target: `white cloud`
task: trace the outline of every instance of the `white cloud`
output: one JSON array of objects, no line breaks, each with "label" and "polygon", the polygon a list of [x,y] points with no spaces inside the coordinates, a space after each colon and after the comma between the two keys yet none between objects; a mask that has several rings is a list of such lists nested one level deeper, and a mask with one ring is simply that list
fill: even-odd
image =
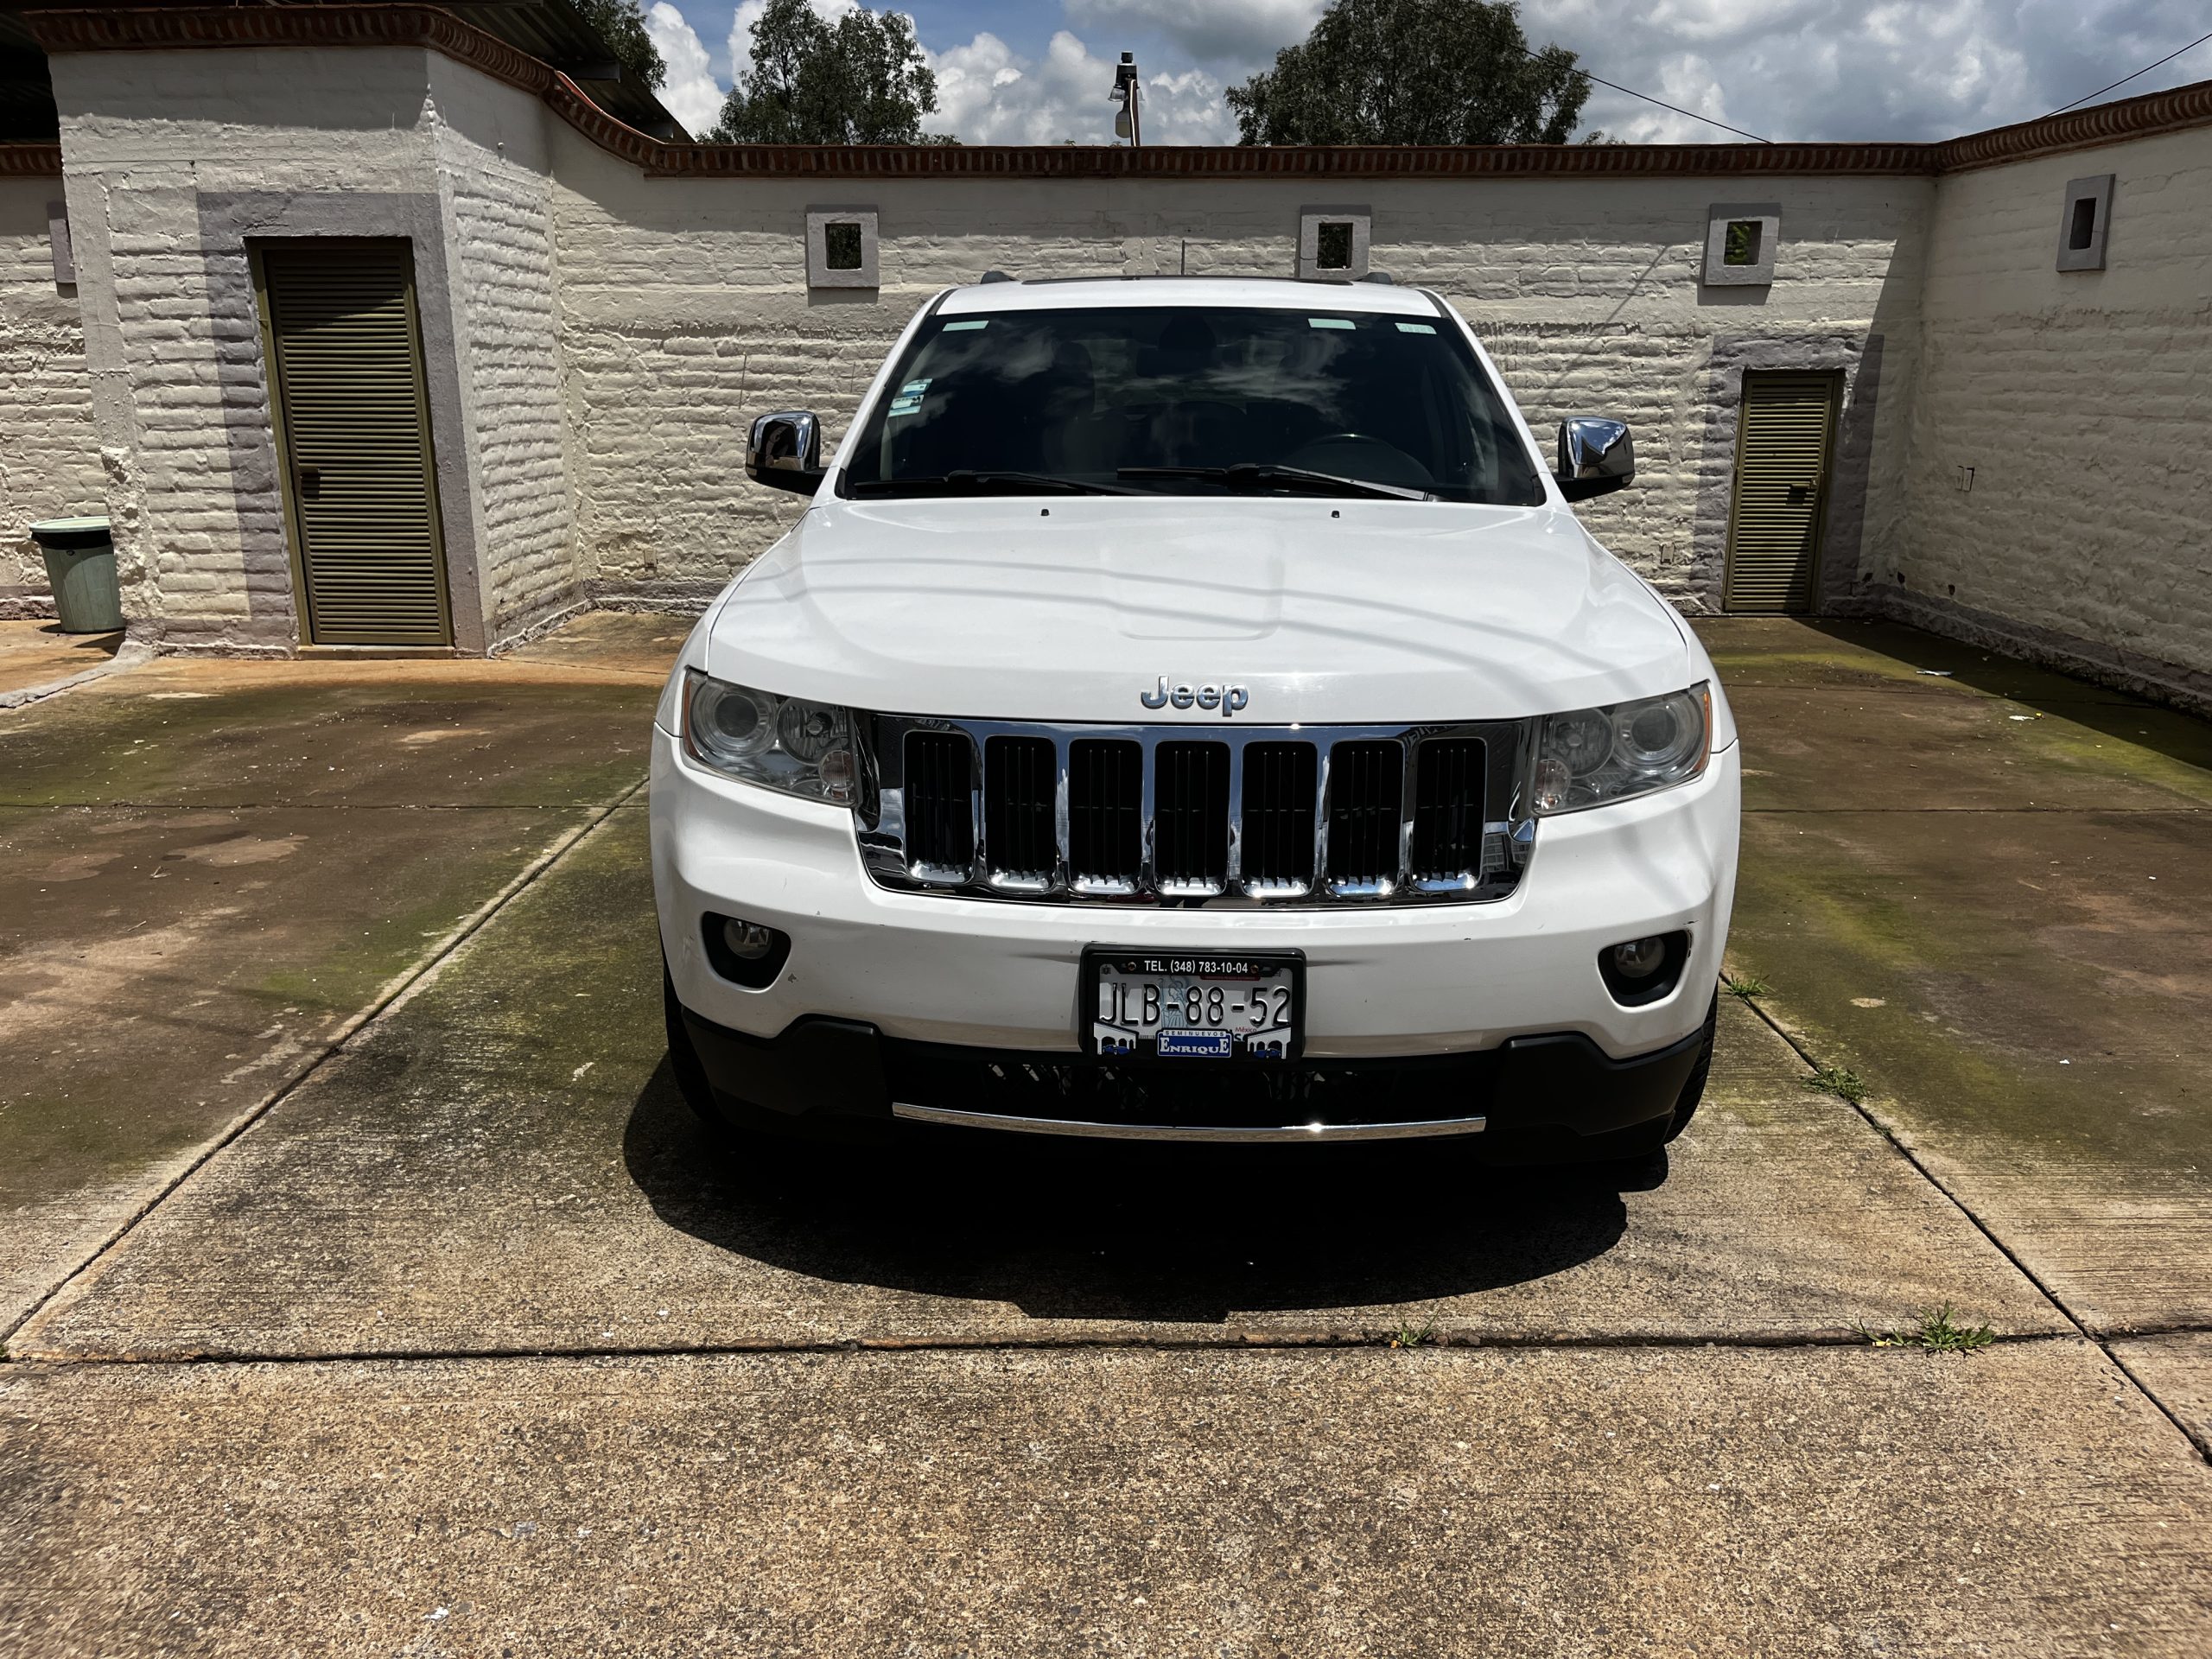
[{"label": "white cloud", "polygon": [[[1522,0],[1524,29],[1534,45],[1554,41],[1578,52],[1591,72],[1751,131],[1780,139],[1926,139],[2031,118],[2126,74],[2202,32],[2200,0]],[[1110,140],[1113,59],[1131,48],[1147,73],[1145,135],[1149,143],[1232,143],[1236,134],[1221,91],[1270,62],[1274,51],[1306,35],[1325,0],[1065,0],[1029,9],[1037,33],[1010,40],[988,32],[928,55],[939,77],[940,111],[925,124],[976,143]],[[766,0],[742,0],[731,20],[725,58],[707,51],[675,4],[656,0],[646,22],[670,67],[664,102],[695,131],[713,125],[732,65],[750,61],[750,30]],[[1600,86],[1586,108],[1584,124],[1637,142],[1695,142],[1729,137],[1705,123]],[[2151,92],[2212,74],[2211,44],[2124,86],[2114,97]],[[963,7],[918,0],[926,41],[943,37]],[[860,0],[810,0],[826,20],[852,10]],[[692,7],[711,30],[722,15]],[[1059,17],[1071,27],[1039,39]]]},{"label": "white cloud", "polygon": [[710,72],[708,53],[693,29],[678,10],[666,0],[657,0],[645,15],[645,29],[666,65],[666,77],[658,94],[661,103],[694,137],[704,134],[718,122],[726,92]]},{"label": "white cloud", "polygon": [[1324,9],[1324,0],[1063,0],[1068,22],[1099,37],[1153,36],[1217,74],[1236,79],[1270,64],[1277,49],[1304,39]]},{"label": "white cloud", "polygon": [[[938,79],[938,111],[924,122],[929,131],[952,133],[968,143],[1113,143],[1115,62],[1094,55],[1076,35],[1063,29],[1052,35],[1041,60],[1025,59],[994,34],[979,33],[968,44],[928,54]],[[1222,83],[1200,67],[1147,77],[1141,103],[1144,137],[1150,143],[1204,144],[1232,142],[1236,132],[1222,96]]]},{"label": "white cloud", "polygon": [[[1526,0],[1523,24],[1535,44],[1552,40],[1578,51],[1591,72],[1777,140],[1929,140],[2033,118],[2139,67],[2204,30],[2191,0],[1660,0],[1647,8],[1623,7],[1614,0]],[[1727,133],[1600,87],[1591,99],[1585,121],[1638,143],[1726,140]],[[2121,95],[2171,86],[2212,73],[2212,47],[2206,47],[2121,89]]]}]

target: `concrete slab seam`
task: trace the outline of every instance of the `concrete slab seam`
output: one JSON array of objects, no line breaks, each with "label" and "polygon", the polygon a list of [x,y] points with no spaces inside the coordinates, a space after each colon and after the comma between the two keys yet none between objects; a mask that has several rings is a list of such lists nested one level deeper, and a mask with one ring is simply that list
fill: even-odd
[{"label": "concrete slab seam", "polygon": [[14,1358],[8,1345],[17,1332],[105,1258],[149,1216],[217,1155],[232,1145],[340,1052],[361,1031],[405,1001],[416,987],[430,976],[509,903],[646,786],[641,778],[594,810],[589,819],[558,837],[481,906],[443,935],[412,964],[386,982],[368,1001],[267,1092],[186,1160],[183,1166],[121,1221],[83,1260],[29,1305],[21,1315],[0,1332],[0,1363]]},{"label": "concrete slab seam", "polygon": [[64,678],[38,685],[0,693],[0,711],[11,711],[60,695],[89,683],[143,665],[153,659],[156,654],[150,647],[140,643],[127,643],[106,662]]},{"label": "concrete slab seam", "polygon": [[[11,1354],[6,1364],[53,1370],[139,1367],[293,1366],[629,1360],[839,1355],[1104,1352],[1281,1353],[1389,1350],[1399,1345],[1389,1333],[1380,1332],[1229,1332],[1210,1337],[1151,1334],[1023,1337],[996,1334],[949,1338],[733,1341],[662,1344],[328,1350],[322,1351],[231,1350],[196,1353]],[[1405,1350],[1497,1352],[1783,1351],[1873,1351],[1858,1332],[1839,1330],[1808,1333],[1639,1333],[1562,1337],[1442,1333]],[[1994,1334],[1990,1347],[2059,1344],[2102,1347],[2093,1339],[2066,1331]]]},{"label": "concrete slab seam", "polygon": [[[2212,1465],[2212,1443],[2200,1437],[2164,1402],[2116,1352],[2103,1336],[2090,1327],[1951,1187],[1928,1167],[1897,1130],[1860,1101],[1845,1102],[1941,1195],[2088,1342],[2181,1433],[2202,1461]],[[1759,1000],[1745,997],[1754,1014],[1796,1052],[1811,1071],[1821,1069],[1798,1035],[1778,1020]],[[2145,1335],[2130,1330],[2125,1336]]]}]

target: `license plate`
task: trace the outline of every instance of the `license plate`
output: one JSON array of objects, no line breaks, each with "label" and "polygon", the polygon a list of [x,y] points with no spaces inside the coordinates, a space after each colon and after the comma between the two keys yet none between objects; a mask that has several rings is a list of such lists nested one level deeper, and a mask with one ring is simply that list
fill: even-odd
[{"label": "license plate", "polygon": [[1194,954],[1138,952],[1093,948],[1084,956],[1084,1048],[1103,1058],[1149,1058],[1165,1061],[1243,1060],[1287,1061],[1299,1053],[1302,1009],[1302,961],[1295,954]]}]

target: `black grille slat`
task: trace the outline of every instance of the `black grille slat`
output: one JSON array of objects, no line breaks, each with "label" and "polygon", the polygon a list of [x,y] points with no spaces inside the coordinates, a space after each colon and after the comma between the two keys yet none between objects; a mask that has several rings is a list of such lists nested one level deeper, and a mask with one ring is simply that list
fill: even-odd
[{"label": "black grille slat", "polygon": [[1055,744],[1048,738],[996,736],[987,741],[984,752],[984,791],[986,856],[991,874],[1048,882],[1055,873],[1058,859],[1055,819],[1058,768]]},{"label": "black grille slat", "polygon": [[904,759],[904,792],[907,861],[912,868],[967,871],[974,859],[973,747],[969,739],[961,733],[917,731],[907,734]]},{"label": "black grille slat", "polygon": [[1317,807],[1318,752],[1310,742],[1253,743],[1244,752],[1241,821],[1241,876],[1247,887],[1261,885],[1303,888],[1309,887],[1314,872],[1314,836]]},{"label": "black grille slat", "polygon": [[1228,745],[1217,742],[1177,742],[1160,744],[1155,755],[1154,792],[1154,870],[1160,882],[1217,887],[1226,880],[1230,756]]},{"label": "black grille slat", "polygon": [[1335,744],[1331,750],[1328,790],[1327,875],[1332,883],[1370,885],[1395,880],[1398,871],[1402,800],[1403,747],[1396,741],[1352,741]]},{"label": "black grille slat", "polygon": [[1143,752],[1141,744],[1125,740],[1084,740],[1070,745],[1069,779],[1069,873],[1077,883],[1133,887],[1141,874]]},{"label": "black grille slat", "polygon": [[1416,749],[1411,868],[1417,879],[1444,880],[1479,874],[1482,868],[1486,746],[1479,740],[1427,741]]}]

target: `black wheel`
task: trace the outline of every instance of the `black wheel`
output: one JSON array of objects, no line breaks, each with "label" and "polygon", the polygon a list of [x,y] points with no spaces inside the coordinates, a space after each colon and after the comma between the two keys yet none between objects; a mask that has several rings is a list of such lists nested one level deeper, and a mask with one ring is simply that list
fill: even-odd
[{"label": "black wheel", "polygon": [[683,1022],[683,1010],[664,963],[664,1017],[671,1074],[683,1097],[696,1116],[730,1147],[793,1142],[864,1147],[882,1145],[888,1138],[887,1127],[838,1119],[818,1119],[812,1115],[796,1116],[764,1108],[715,1089],[707,1076]]},{"label": "black wheel", "polygon": [[1670,1142],[1681,1135],[1695,1114],[1706,1086],[1714,1053],[1717,1028],[1718,995],[1717,991],[1702,1029],[1702,1040],[1697,1059],[1680,1093],[1664,1141]]},{"label": "black wheel", "polygon": [[664,1019],[671,1073],[680,1092],[693,1112],[709,1126],[720,1131],[728,1128],[727,1117],[717,1103],[715,1094],[699,1060],[683,1020],[682,1011],[671,976],[664,964]]}]

